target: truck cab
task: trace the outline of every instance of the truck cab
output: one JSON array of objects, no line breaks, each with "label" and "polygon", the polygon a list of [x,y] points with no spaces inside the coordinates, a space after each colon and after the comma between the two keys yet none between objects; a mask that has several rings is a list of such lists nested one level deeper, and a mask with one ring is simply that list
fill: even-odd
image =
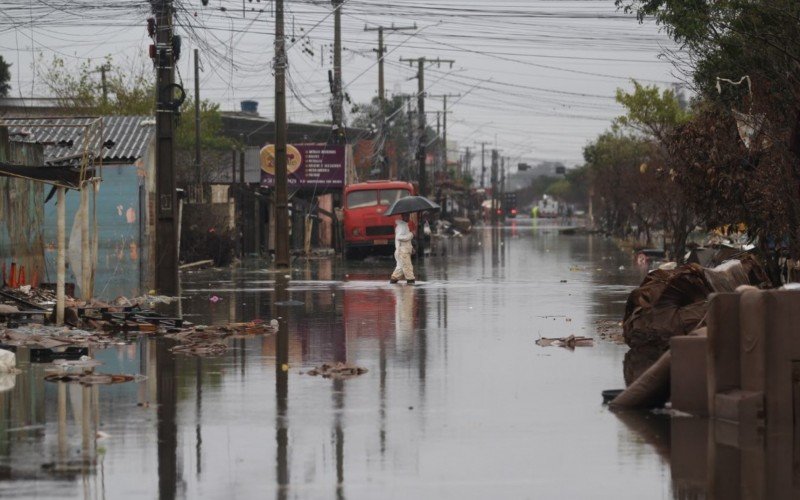
[{"label": "truck cab", "polygon": [[[403,181],[390,181],[370,181],[346,186],[344,192],[343,222],[344,232],[345,256],[350,257],[357,253],[391,253],[394,249],[394,230],[395,222],[400,216],[387,216],[383,215],[394,202],[404,197],[414,195],[416,190],[411,183]],[[408,226],[416,235],[416,224],[414,216]]]}]

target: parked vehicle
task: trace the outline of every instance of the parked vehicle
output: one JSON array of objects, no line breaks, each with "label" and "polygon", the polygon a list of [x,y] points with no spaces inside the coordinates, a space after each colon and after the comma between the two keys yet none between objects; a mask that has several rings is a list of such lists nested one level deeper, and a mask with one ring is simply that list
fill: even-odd
[{"label": "parked vehicle", "polygon": [[504,208],[506,217],[511,218],[516,218],[518,212],[517,209],[517,192],[509,192],[504,194]]},{"label": "parked vehicle", "polygon": [[553,218],[558,217],[562,214],[563,208],[558,201],[549,195],[545,194],[542,199],[538,202],[537,207],[536,216],[543,218]]},{"label": "parked vehicle", "polygon": [[[395,221],[400,216],[384,216],[383,213],[397,200],[407,196],[415,195],[415,189],[412,184],[404,181],[369,181],[364,183],[352,184],[345,187],[344,196],[343,218],[345,253],[345,257],[351,257],[357,254],[376,253],[391,253],[394,249],[394,231]],[[411,231],[416,234],[416,217],[412,215],[412,219],[409,224]]]}]

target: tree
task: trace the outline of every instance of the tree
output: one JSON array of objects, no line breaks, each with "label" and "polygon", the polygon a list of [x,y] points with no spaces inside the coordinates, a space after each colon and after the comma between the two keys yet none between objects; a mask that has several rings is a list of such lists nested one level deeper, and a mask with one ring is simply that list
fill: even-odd
[{"label": "tree", "polygon": [[[75,109],[79,112],[89,112],[100,115],[152,115],[155,110],[155,101],[153,72],[144,65],[129,64],[124,68],[117,67],[110,55],[99,63],[88,59],[76,67],[69,67],[63,59],[55,55],[50,63],[45,61],[40,53],[40,62],[37,66],[37,75],[51,94],[59,100],[62,107]],[[106,72],[105,87],[102,78],[102,70]]]},{"label": "tree", "polygon": [[[691,196],[688,200],[703,217],[706,227],[722,222],[746,222],[749,234],[757,240],[764,259],[774,264],[783,250],[793,259],[800,259],[800,129],[800,33],[796,26],[800,15],[800,3],[795,0],[723,0],[712,2],[687,2],[683,0],[616,0],[617,6],[635,14],[641,20],[652,15],[683,48],[688,60],[702,112],[689,123],[677,128],[665,144],[673,156],[684,160],[675,170],[675,178]],[[736,126],[748,122],[760,124],[758,137],[749,146],[743,142]]]},{"label": "tree", "polygon": [[616,119],[615,125],[633,130],[650,142],[649,164],[645,164],[645,169],[655,169],[658,179],[649,185],[651,192],[648,194],[658,201],[659,207],[655,216],[659,225],[669,234],[669,248],[672,258],[678,262],[682,262],[686,251],[686,243],[689,235],[697,226],[699,221],[683,191],[674,181],[674,167],[682,160],[668,154],[667,141],[671,133],[679,126],[687,122],[691,115],[681,107],[676,95],[672,90],[660,90],[655,86],[644,86],[633,80],[634,89],[631,93],[618,89],[616,97],[617,101],[625,107],[626,114]]},{"label": "tree", "polygon": [[195,132],[194,103],[193,99],[187,99],[182,105],[175,138],[176,147],[178,183],[182,185],[191,184],[197,182],[213,182],[220,177],[222,169],[229,170],[231,150],[242,147],[239,142],[222,134],[223,130],[222,116],[219,110],[220,105],[206,100],[200,100],[200,146],[202,151],[200,170],[200,178],[197,180],[197,170],[195,164]]},{"label": "tree", "polygon": [[11,64],[6,62],[2,55],[0,55],[0,97],[7,97],[9,92],[11,88],[10,81],[11,77],[10,70]]},{"label": "tree", "polygon": [[600,135],[594,142],[584,147],[584,157],[589,178],[594,191],[599,222],[604,232],[619,237],[627,236],[638,221],[650,221],[652,216],[649,212],[652,206],[653,198],[650,193],[652,171],[640,167],[650,159],[651,147],[649,141],[629,134],[625,134],[618,128]]}]

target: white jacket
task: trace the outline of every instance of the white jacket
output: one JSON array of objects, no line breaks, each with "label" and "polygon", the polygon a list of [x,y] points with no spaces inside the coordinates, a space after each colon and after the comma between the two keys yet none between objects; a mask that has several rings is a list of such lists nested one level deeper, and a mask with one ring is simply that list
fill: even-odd
[{"label": "white jacket", "polygon": [[397,250],[412,252],[412,241],[414,236],[406,222],[401,219],[396,220],[395,235],[395,246]]}]

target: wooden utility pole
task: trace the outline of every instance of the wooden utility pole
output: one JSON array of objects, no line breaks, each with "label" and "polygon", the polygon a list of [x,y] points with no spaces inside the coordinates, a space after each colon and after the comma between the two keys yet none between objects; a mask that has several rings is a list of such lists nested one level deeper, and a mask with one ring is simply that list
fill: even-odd
[{"label": "wooden utility pole", "polygon": [[345,0],[331,0],[334,10],[334,67],[332,83],[332,115],[334,131],[332,139],[333,143],[338,144],[342,144],[345,138],[344,134],[343,115],[343,96],[341,64],[341,54],[342,50],[341,37],[341,6]]},{"label": "wooden utility pole", "polygon": [[194,88],[195,94],[194,98],[195,110],[195,181],[198,185],[198,189],[201,182],[201,160],[200,137],[200,106],[199,83],[199,50],[195,48],[194,51]]},{"label": "wooden utility pole", "polygon": [[372,28],[365,26],[364,31],[378,31],[378,49],[374,49],[378,55],[378,96],[380,112],[380,150],[376,156],[376,162],[380,168],[382,177],[389,178],[388,163],[386,160],[385,147],[386,138],[385,95],[384,68],[384,61],[386,50],[384,43],[384,30],[392,31],[411,30],[417,30],[417,25],[409,26],[397,27],[393,24],[389,27],[379,26],[376,28]]},{"label": "wooden utility pole", "polygon": [[391,31],[391,32],[407,30],[418,30],[416,23],[412,26],[396,26],[393,24],[387,27],[383,26],[372,28],[365,26],[364,31],[368,32],[373,31],[378,31],[378,49],[373,49],[378,55],[378,97],[381,104],[385,103],[384,67],[384,61],[386,50],[384,43],[384,31]]},{"label": "wooden utility pole", "polygon": [[426,144],[425,140],[426,136],[425,99],[424,72],[426,62],[434,63],[439,66],[443,63],[449,63],[451,68],[455,61],[437,58],[435,59],[427,59],[423,56],[416,59],[411,59],[401,58],[400,62],[408,62],[412,64],[417,61],[418,71],[417,77],[418,81],[418,129],[419,129],[417,153],[418,170],[420,193],[423,196],[428,196],[428,182],[426,168]]},{"label": "wooden utility pole", "polygon": [[418,102],[417,110],[418,116],[418,139],[419,141],[417,149],[418,174],[419,178],[420,193],[423,197],[428,195],[428,187],[426,167],[426,146],[425,142],[426,136],[426,128],[424,84],[424,68],[425,58],[418,58],[418,95],[417,93]]},{"label": "wooden utility pole", "polygon": [[443,112],[442,110],[443,118],[442,136],[443,148],[443,167],[445,174],[447,171],[448,156],[447,147],[447,116],[450,111],[448,110],[447,101],[448,97],[460,97],[462,94],[442,94],[436,95],[432,94],[428,97],[437,98],[443,98]]},{"label": "wooden utility pole", "polygon": [[480,187],[485,189],[485,175],[486,171],[485,158],[485,145],[490,144],[484,141],[479,143],[481,147],[481,168]]},{"label": "wooden utility pole", "polygon": [[156,84],[157,92],[156,115],[156,249],[155,283],[158,294],[175,295],[178,291],[178,267],[176,209],[177,205],[174,143],[175,111],[171,105],[174,99],[174,58],[172,42],[173,36],[173,7],[172,0],[152,0],[152,7],[156,20]]},{"label": "wooden utility pole", "polygon": [[505,220],[505,211],[507,207],[503,206],[505,203],[506,198],[505,195],[505,174],[507,161],[507,157],[501,157],[500,181],[499,194],[500,194],[499,199],[503,213],[502,219]]},{"label": "wooden utility pole", "polygon": [[107,83],[106,72],[108,68],[108,64],[104,64],[100,67],[101,75],[101,82],[102,88],[103,104],[104,106],[108,104],[108,98]]},{"label": "wooden utility pole", "polygon": [[276,0],[275,7],[275,59],[274,63],[275,75],[275,205],[275,222],[276,230],[275,234],[276,258],[275,263],[277,268],[289,268],[288,198],[287,193],[287,138],[286,105],[285,72],[288,63],[285,50],[284,23],[284,0]]},{"label": "wooden utility pole", "polygon": [[491,184],[492,188],[491,205],[491,220],[492,226],[496,226],[498,221],[497,214],[497,200],[498,178],[498,149],[493,149],[491,153]]}]

